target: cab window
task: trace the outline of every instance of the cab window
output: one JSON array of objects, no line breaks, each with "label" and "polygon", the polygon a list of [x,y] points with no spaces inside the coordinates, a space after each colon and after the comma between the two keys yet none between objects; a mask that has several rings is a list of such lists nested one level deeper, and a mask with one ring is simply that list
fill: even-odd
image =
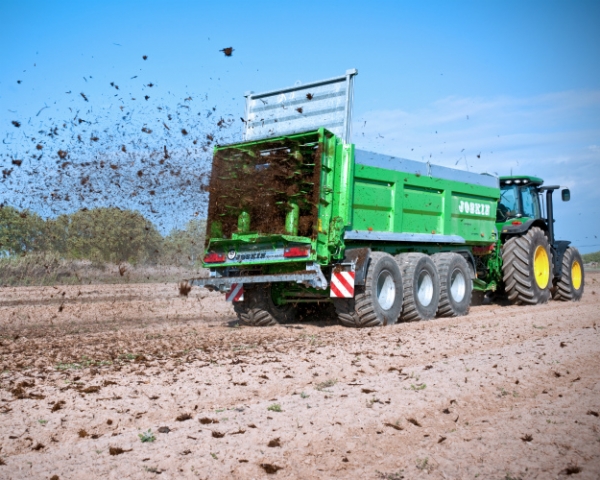
[{"label": "cab window", "polygon": [[501,222],[506,221],[510,217],[516,216],[518,212],[518,206],[517,187],[513,185],[507,185],[502,187],[501,193],[501,197],[498,205],[497,214],[497,221]]},{"label": "cab window", "polygon": [[535,187],[531,186],[532,187],[521,187],[521,194],[522,212],[523,216],[533,218],[539,218],[540,216],[539,200],[537,191]]}]

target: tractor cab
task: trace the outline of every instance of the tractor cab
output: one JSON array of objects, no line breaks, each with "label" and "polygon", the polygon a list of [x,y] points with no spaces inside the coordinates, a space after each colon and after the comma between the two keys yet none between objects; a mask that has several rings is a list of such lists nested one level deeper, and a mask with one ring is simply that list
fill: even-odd
[{"label": "tractor cab", "polygon": [[500,177],[501,196],[498,203],[497,214],[497,223],[512,225],[521,225],[529,221],[543,218],[540,199],[540,188],[543,184],[543,180],[537,177],[525,176],[516,177],[511,176],[509,177]]},{"label": "tractor cab", "polygon": [[[548,299],[551,291],[554,298],[572,300],[581,298],[583,287],[582,261],[578,250],[570,246],[570,241],[555,240],[554,233],[553,192],[561,187],[557,185],[544,185],[541,178],[530,176],[506,176],[500,178],[501,195],[498,202],[496,223],[503,246],[503,273],[509,299],[521,303],[542,303]],[[570,192],[567,188],[561,190],[562,201],[570,201]],[[524,272],[530,272],[530,280],[525,279]]]},{"label": "tractor cab", "polygon": [[[546,232],[551,243],[554,243],[553,226],[554,221],[553,214],[552,193],[561,187],[557,186],[543,186],[542,178],[531,176],[501,176],[500,181],[501,194],[498,204],[496,215],[497,228],[503,237],[522,234],[532,227],[537,226]],[[570,201],[570,193],[569,189],[562,189],[561,196],[563,201]],[[547,193],[544,199],[543,192]]]}]

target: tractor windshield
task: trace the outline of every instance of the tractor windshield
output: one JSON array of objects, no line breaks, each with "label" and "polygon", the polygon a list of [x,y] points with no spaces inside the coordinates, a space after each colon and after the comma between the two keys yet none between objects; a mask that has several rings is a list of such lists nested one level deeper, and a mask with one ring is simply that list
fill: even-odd
[{"label": "tractor windshield", "polygon": [[540,204],[537,190],[535,186],[520,186],[514,185],[503,185],[501,188],[501,197],[498,204],[497,217],[497,222],[504,222],[511,218],[518,217],[540,218]]},{"label": "tractor windshield", "polygon": [[503,222],[509,219],[509,218],[517,216],[519,212],[517,186],[513,185],[505,185],[501,187],[501,197],[498,204],[497,215],[497,222]]}]

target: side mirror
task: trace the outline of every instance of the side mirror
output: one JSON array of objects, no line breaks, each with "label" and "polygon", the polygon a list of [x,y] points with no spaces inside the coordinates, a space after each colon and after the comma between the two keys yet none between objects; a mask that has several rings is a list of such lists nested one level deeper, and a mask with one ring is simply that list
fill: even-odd
[{"label": "side mirror", "polygon": [[570,199],[570,190],[567,188],[566,188],[561,191],[562,202],[563,201],[569,201]]}]

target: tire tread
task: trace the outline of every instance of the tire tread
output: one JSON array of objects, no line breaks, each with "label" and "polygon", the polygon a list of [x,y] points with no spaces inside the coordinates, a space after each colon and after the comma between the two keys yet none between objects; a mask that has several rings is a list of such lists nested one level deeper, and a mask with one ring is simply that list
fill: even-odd
[{"label": "tire tread", "polygon": [[[378,317],[371,294],[374,280],[373,275],[375,269],[371,267],[377,264],[383,258],[390,255],[384,252],[371,252],[370,257],[370,264],[368,269],[364,287],[355,287],[355,297],[352,299],[336,299],[334,303],[339,322],[346,327],[357,328],[365,328],[379,326],[385,323]],[[396,323],[397,319],[394,319],[388,323]]]},{"label": "tire tread", "polygon": [[468,300],[466,310],[458,310],[451,302],[448,281],[448,274],[451,263],[458,260],[463,266],[464,273],[468,275],[470,271],[469,267],[465,259],[459,254],[447,252],[431,255],[432,259],[437,268],[440,280],[440,298],[437,312],[437,316],[444,317],[453,317],[462,316],[468,314],[469,308],[471,301],[471,293],[472,285],[469,278],[465,278],[467,285],[468,292],[466,292]]},{"label": "tire tread", "polygon": [[[419,310],[415,300],[414,287],[414,274],[418,264],[421,259],[428,256],[422,253],[413,252],[396,255],[395,258],[400,268],[402,274],[404,298],[401,316],[401,320],[407,322],[426,320],[434,317],[424,316]],[[437,299],[435,298],[431,301],[439,302],[439,294]],[[439,283],[439,274],[438,281]]]},{"label": "tire tread", "polygon": [[[568,247],[563,256],[562,263],[562,274],[556,283],[556,289],[553,296],[553,300],[564,301],[579,301],[583,295],[584,283],[585,278],[584,273],[582,260],[578,250],[573,247]],[[579,291],[575,290],[572,284],[571,272],[572,264],[575,259],[579,261],[582,271],[582,284]]]},{"label": "tire tread", "polygon": [[241,324],[248,326],[259,327],[274,326],[283,323],[288,323],[294,320],[294,309],[293,305],[275,306],[270,298],[270,287],[262,285],[247,290],[244,294],[246,299],[241,302],[233,302],[234,311],[235,311]]},{"label": "tire tread", "polygon": [[503,246],[502,253],[503,265],[502,267],[505,290],[509,300],[517,305],[522,304],[528,304],[533,305],[547,302],[550,296],[550,291],[548,287],[544,289],[540,289],[534,284],[535,280],[532,273],[533,269],[531,262],[532,255],[531,250],[533,245],[539,244],[544,245],[549,256],[550,266],[551,262],[550,252],[545,235],[539,227],[532,227],[525,235],[509,238]]}]

